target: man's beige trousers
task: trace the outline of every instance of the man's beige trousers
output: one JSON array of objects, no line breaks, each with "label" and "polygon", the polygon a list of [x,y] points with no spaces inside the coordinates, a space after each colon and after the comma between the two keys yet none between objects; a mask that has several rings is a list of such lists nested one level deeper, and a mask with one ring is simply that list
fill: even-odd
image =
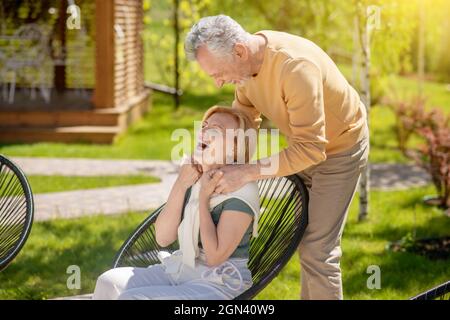
[{"label": "man's beige trousers", "polygon": [[309,219],[307,228],[298,249],[301,265],[301,299],[343,299],[342,281],[341,277],[340,260],[342,253],[340,243],[349,207],[357,187],[361,171],[367,164],[369,146],[367,133],[366,137],[346,151],[328,156],[325,161],[298,173],[305,183],[309,191]]}]

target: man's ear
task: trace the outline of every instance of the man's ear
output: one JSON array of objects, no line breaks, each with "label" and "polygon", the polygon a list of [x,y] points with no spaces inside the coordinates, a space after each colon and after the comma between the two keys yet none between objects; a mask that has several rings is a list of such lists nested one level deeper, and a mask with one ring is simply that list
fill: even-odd
[{"label": "man's ear", "polygon": [[248,50],[246,46],[244,44],[240,43],[236,43],[234,48],[235,54],[238,59],[246,61],[248,58]]}]

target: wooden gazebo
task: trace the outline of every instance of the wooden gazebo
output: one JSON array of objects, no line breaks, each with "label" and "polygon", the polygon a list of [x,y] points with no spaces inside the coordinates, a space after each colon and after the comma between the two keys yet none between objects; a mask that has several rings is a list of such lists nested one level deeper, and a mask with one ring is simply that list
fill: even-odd
[{"label": "wooden gazebo", "polygon": [[[13,83],[5,77],[0,78],[0,85],[5,86],[3,97],[0,101],[0,142],[19,142],[46,141],[110,143],[134,121],[139,118],[149,108],[151,91],[144,87],[143,46],[141,35],[143,28],[143,15],[142,0],[96,0],[88,5],[92,8],[91,17],[92,36],[90,40],[92,49],[91,60],[83,58],[69,68],[67,60],[78,54],[77,49],[68,48],[62,62],[52,64],[50,69],[51,80],[47,88],[42,88],[49,91],[48,97],[43,99],[37,94],[24,82],[22,88],[20,83],[15,84],[15,92],[11,87]],[[74,30],[67,30],[67,19],[71,16],[68,7],[76,1],[55,1],[60,7],[51,9],[59,14],[52,32],[64,46],[69,41],[68,34]],[[80,84],[73,80],[77,75],[89,79],[90,85]],[[88,13],[81,8],[81,23],[87,23],[82,17]],[[15,76],[12,71],[8,70],[10,77]],[[3,61],[4,66],[8,66],[8,62]],[[0,42],[0,50],[4,43]],[[39,92],[39,86],[35,91]]]}]

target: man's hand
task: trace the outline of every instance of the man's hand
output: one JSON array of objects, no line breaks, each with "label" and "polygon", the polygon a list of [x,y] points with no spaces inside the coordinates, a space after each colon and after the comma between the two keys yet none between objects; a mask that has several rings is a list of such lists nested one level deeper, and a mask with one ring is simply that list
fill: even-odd
[{"label": "man's hand", "polygon": [[223,172],[223,177],[219,181],[216,186],[214,193],[218,194],[222,193],[224,194],[235,191],[239,189],[247,183],[256,180],[255,174],[253,171],[257,170],[256,165],[250,165],[227,165],[219,169],[219,170]]}]

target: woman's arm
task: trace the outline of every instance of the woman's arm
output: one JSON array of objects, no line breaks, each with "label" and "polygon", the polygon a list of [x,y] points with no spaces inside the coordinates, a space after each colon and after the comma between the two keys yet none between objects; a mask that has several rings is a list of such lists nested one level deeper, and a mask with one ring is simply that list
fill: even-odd
[{"label": "woman's arm", "polygon": [[184,197],[186,193],[187,188],[179,183],[175,183],[171,190],[166,204],[164,208],[157,218],[155,222],[155,230],[156,240],[159,245],[163,247],[166,247],[173,243],[177,238],[177,229],[179,224],[181,220],[181,215],[183,207]]},{"label": "woman's arm", "polygon": [[214,224],[209,208],[209,199],[214,189],[215,185],[222,175],[218,172],[211,178],[205,173],[202,178],[202,189],[199,200],[200,228],[200,235],[202,244],[206,257],[206,261],[209,266],[219,265],[228,259],[237,247],[242,239],[253,218],[246,213],[238,211],[226,210],[222,212],[217,227]]},{"label": "woman's arm", "polygon": [[215,225],[212,219],[208,204],[209,202],[209,198],[208,201],[204,200],[200,202],[200,233],[202,244],[206,257],[206,261],[209,266],[216,266],[226,261],[236,249],[243,237],[248,227],[252,221],[252,217],[248,214],[240,211],[236,211],[226,210],[222,212],[217,227]]},{"label": "woman's arm", "polygon": [[179,175],[172,188],[165,206],[161,213],[158,216],[155,222],[155,237],[158,244],[163,247],[169,246],[171,244],[177,239],[177,230],[181,220],[181,216],[183,208],[184,199],[187,189],[197,181],[201,174],[195,165],[191,164],[186,164],[181,167]]}]

